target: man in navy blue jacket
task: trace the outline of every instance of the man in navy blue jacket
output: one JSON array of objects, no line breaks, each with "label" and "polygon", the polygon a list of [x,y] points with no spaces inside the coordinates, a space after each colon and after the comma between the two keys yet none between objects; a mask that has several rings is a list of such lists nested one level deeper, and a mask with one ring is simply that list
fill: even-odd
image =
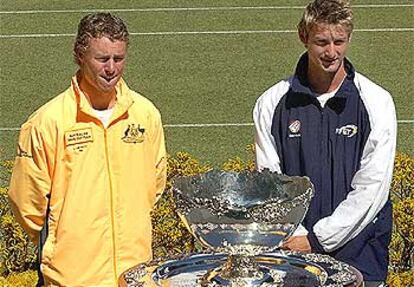
[{"label": "man in navy blue jacket", "polygon": [[356,71],[345,55],[349,45],[353,28],[352,12],[347,0],[314,0],[306,8],[298,27],[299,36],[307,51],[300,58],[294,75],[272,86],[257,100],[253,114],[256,132],[256,163],[259,170],[265,168],[289,175],[308,176],[314,184],[316,192],[302,226],[284,243],[283,248],[297,251],[325,253],[354,266],[361,271],[367,286],[383,286],[387,275],[388,261],[388,246],[391,234],[392,214],[389,192],[392,175],[396,142],[396,118],[394,104],[389,93]]}]

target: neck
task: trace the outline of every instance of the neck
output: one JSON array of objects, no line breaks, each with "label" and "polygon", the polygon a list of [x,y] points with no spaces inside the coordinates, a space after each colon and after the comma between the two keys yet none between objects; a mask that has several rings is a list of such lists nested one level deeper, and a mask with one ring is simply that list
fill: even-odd
[{"label": "neck", "polygon": [[310,65],[307,72],[308,80],[313,91],[320,94],[329,92],[333,91],[339,87],[346,75],[345,67],[343,62],[339,69],[335,73],[330,73],[316,69]]},{"label": "neck", "polygon": [[102,92],[98,90],[80,75],[78,75],[78,81],[80,89],[86,97],[88,101],[93,108],[97,110],[104,110],[112,108],[116,102],[116,90],[114,89],[108,92]]}]

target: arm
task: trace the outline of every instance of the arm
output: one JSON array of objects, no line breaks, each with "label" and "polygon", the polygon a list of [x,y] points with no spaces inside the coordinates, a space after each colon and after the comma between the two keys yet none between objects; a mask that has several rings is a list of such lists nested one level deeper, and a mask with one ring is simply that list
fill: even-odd
[{"label": "arm", "polygon": [[363,151],[360,168],[353,177],[351,184],[352,190],[344,201],[340,203],[331,216],[326,217],[320,220],[314,225],[313,230],[309,233],[308,238],[313,249],[317,251],[325,251],[330,252],[342,246],[355,237],[371,222],[375,219],[380,210],[382,209],[389,197],[389,190],[392,178],[393,167],[396,143],[396,118],[394,106],[389,95],[389,99],[385,102],[380,103],[382,109],[371,114],[372,118],[370,118],[372,129]]},{"label": "arm", "polygon": [[255,128],[255,141],[256,163],[256,168],[259,170],[266,168],[272,171],[275,171],[281,174],[280,161],[279,157],[277,153],[276,144],[273,136],[271,133],[272,122],[275,106],[268,100],[270,97],[265,98],[266,94],[264,94],[256,103],[253,112],[253,117]]},{"label": "arm", "polygon": [[[273,136],[271,133],[272,122],[274,113],[279,100],[277,94],[284,94],[288,88],[284,88],[284,90],[280,91],[278,89],[274,90],[269,90],[258,99],[253,111],[253,117],[255,128],[255,137],[256,167],[259,171],[265,168],[275,172],[281,173],[280,160],[277,150],[276,144]],[[300,224],[292,236],[305,236],[309,233],[304,226]]]},{"label": "arm", "polygon": [[156,191],[155,200],[157,201],[160,197],[165,189],[167,176],[167,160],[165,144],[164,133],[160,115],[157,114],[155,126],[154,140],[153,143],[155,153],[155,157],[156,167],[155,165],[156,173]]},{"label": "arm", "polygon": [[24,124],[21,130],[18,143],[17,154],[15,161],[9,189],[9,200],[11,208],[17,220],[35,243],[37,243],[40,231],[44,223],[48,201],[47,196],[49,194],[51,186],[51,179],[48,165],[47,154],[41,134],[30,124]]}]

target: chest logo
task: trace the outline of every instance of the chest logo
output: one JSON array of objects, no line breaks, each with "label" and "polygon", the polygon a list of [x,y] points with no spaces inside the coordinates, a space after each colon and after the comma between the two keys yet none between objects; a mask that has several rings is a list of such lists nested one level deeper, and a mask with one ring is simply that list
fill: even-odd
[{"label": "chest logo", "polygon": [[83,129],[73,130],[65,132],[65,145],[68,146],[82,144],[89,142],[93,142],[93,139],[92,128],[87,128]]},{"label": "chest logo", "polygon": [[289,124],[288,128],[290,132],[289,137],[299,137],[301,136],[299,132],[300,132],[301,126],[301,122],[299,120],[295,120]]},{"label": "chest logo", "polygon": [[358,127],[356,125],[350,124],[348,125],[346,125],[339,128],[336,128],[335,132],[336,134],[344,136],[349,138],[354,136],[356,135],[358,131]]},{"label": "chest logo", "polygon": [[129,124],[127,128],[124,132],[124,136],[122,138],[123,141],[127,143],[142,143],[144,140],[145,128],[141,127],[139,123],[137,126],[134,124]]}]

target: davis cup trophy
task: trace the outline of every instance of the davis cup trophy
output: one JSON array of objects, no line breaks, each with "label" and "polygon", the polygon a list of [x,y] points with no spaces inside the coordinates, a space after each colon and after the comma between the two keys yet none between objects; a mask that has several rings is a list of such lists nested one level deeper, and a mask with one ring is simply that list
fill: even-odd
[{"label": "davis cup trophy", "polygon": [[177,178],[174,183],[174,196],[178,213],[191,233],[205,246],[212,250],[211,254],[198,254],[164,262],[154,262],[140,265],[128,271],[123,278],[128,286],[197,286],[201,287],[220,286],[245,287],[252,286],[351,286],[356,280],[355,271],[348,265],[325,255],[312,254],[288,253],[279,250],[280,243],[292,235],[305,216],[314,193],[313,186],[307,177],[290,177],[265,170],[261,172],[233,172],[211,171],[197,176]]}]

